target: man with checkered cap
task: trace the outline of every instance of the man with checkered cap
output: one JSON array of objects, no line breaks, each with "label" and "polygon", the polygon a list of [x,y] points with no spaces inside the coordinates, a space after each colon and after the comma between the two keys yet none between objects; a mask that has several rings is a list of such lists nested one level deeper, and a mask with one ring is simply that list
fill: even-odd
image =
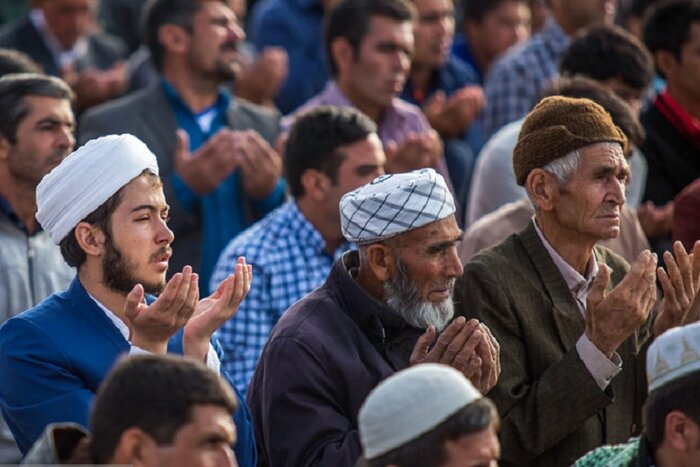
[{"label": "man with checkered cap", "polygon": [[459,370],[484,394],[494,385],[500,372],[498,345],[488,329],[475,320],[468,321],[460,317],[450,323],[453,314],[452,291],[455,281],[463,272],[456,248],[462,233],[454,220],[455,204],[443,178],[430,168],[418,171],[381,176],[364,186],[343,196],[340,203],[341,227],[346,239],[357,244],[359,250],[346,253],[333,267],[325,283],[285,312],[273,331],[256,370],[249,391],[261,464],[268,466],[330,465],[337,466],[354,466],[361,453],[357,417],[362,401],[380,381],[399,370],[416,363],[431,362],[447,364]]},{"label": "man with checkered cap", "polygon": [[688,319],[688,308],[697,291],[700,266],[700,247],[692,260],[680,244],[663,256],[669,272],[660,269],[658,277],[665,295],[652,322],[649,313],[656,300],[656,256],[645,249],[630,267],[622,258],[596,244],[599,240],[619,236],[620,215],[629,168],[623,154],[627,139],[602,107],[589,100],[556,96],[543,99],[524,120],[512,160],[517,182],[525,187],[536,212],[532,222],[523,230],[476,256],[465,265],[465,271],[455,288],[457,314],[485,321],[501,344],[503,374],[489,396],[495,402],[502,417],[502,465],[566,466],[599,444],[621,442],[640,432],[640,410],[644,397],[643,372],[637,359],[650,332],[656,335]]}]

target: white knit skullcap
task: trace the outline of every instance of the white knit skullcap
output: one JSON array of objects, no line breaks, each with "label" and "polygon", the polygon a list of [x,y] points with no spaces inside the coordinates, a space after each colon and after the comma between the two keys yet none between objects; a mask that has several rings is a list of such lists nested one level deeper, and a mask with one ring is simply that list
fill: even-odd
[{"label": "white knit skullcap", "polygon": [[362,244],[383,240],[445,218],[453,214],[456,210],[452,196],[443,178],[432,169],[428,168],[405,173],[382,175],[371,182],[343,196],[340,202],[341,226],[343,234],[348,241]]},{"label": "white knit skullcap", "polygon": [[672,328],[656,338],[647,351],[647,375],[649,392],[659,388],[674,380],[696,372],[700,372],[700,321],[680,327]]},{"label": "white knit skullcap", "polygon": [[158,175],[158,167],[156,158],[143,142],[134,136],[128,134],[104,136],[90,141],[70,155],[41,180],[36,190],[37,206],[36,218],[55,244],[59,244],[75,227],[81,221],[99,207],[120,189],[146,169]]},{"label": "white knit skullcap", "polygon": [[448,366],[437,364],[421,364],[396,373],[379,384],[368,396],[360,409],[358,416],[358,424],[364,459],[370,460],[396,449],[428,432],[467,405],[483,397],[462,373]]}]

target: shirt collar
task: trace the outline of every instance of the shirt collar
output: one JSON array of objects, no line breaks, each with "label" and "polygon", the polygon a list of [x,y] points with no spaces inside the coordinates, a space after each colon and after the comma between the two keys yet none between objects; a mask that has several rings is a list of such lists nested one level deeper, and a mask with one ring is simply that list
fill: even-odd
[{"label": "shirt collar", "polygon": [[[291,217],[290,224],[296,232],[299,243],[309,248],[316,253],[327,255],[325,248],[325,241],[320,233],[303,214],[300,210],[296,201],[293,200],[289,202],[289,208]],[[352,243],[345,241],[333,252],[333,260],[336,261],[347,251],[351,249]]]},{"label": "shirt collar", "polygon": [[[406,117],[397,108],[396,102],[398,98],[394,97],[390,105],[384,112],[380,122],[377,122],[378,132],[381,136],[383,128],[402,128]],[[334,105],[352,107],[356,107],[342,91],[335,80],[331,80],[327,84],[323,92],[326,99]]]},{"label": "shirt collar", "polygon": [[[18,229],[22,230],[25,234],[29,235],[28,229],[17,215],[12,207],[7,200],[0,196],[0,213],[4,214]],[[42,231],[40,224],[38,228],[35,233],[35,234]]]},{"label": "shirt collar", "polygon": [[546,46],[558,57],[566,49],[567,49],[571,42],[571,38],[566,34],[558,23],[554,19],[549,18],[539,35],[539,36]]},{"label": "shirt collar", "polygon": [[[183,111],[195,118],[197,114],[195,114],[179,95],[175,87],[164,78],[161,78],[161,86],[168,100],[174,107],[180,111]],[[218,98],[214,105],[217,110],[217,114],[223,114],[226,112],[230,105],[232,98],[226,89],[222,86],[220,86],[218,92]],[[206,111],[210,109],[205,109]]]},{"label": "shirt collar", "polygon": [[85,290],[88,295],[94,302],[104,313],[107,317],[115,326],[120,333],[126,341],[130,343],[129,336],[130,338],[130,331],[127,325],[118,317],[112,312],[103,304]]},{"label": "shirt collar", "polygon": [[70,50],[64,48],[48,26],[47,22],[42,10],[37,7],[29,11],[29,20],[43,40],[45,44],[51,53],[59,69],[73,65],[87,54],[88,45],[87,41],[84,37],[80,37]]},{"label": "shirt collar", "polygon": [[579,299],[583,299],[583,303],[585,303],[585,299],[599,268],[598,267],[594,253],[586,266],[585,276],[583,276],[561,257],[558,253],[547,240],[533,218],[535,229],[540,239],[566,283],[572,294]]}]

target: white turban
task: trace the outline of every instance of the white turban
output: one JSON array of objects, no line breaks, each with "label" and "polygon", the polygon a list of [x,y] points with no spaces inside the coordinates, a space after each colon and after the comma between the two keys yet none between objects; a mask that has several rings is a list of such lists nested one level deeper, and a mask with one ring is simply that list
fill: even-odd
[{"label": "white turban", "polygon": [[422,169],[411,172],[379,176],[371,182],[343,196],[340,203],[341,226],[344,237],[349,241],[361,244],[383,240],[445,218],[453,214],[456,210],[452,196],[443,178],[432,169]]},{"label": "white turban", "polygon": [[105,136],[90,141],[70,155],[41,180],[36,191],[37,205],[36,218],[55,244],[59,244],[75,227],[81,221],[99,207],[120,189],[146,169],[158,175],[158,167],[156,158],[143,142],[130,134]]},{"label": "white turban", "polygon": [[383,381],[369,394],[360,409],[358,416],[358,429],[365,459],[373,459],[406,444],[431,430],[467,405],[483,397],[462,373],[448,366],[437,364],[421,364],[396,373]]},{"label": "white turban", "polygon": [[656,338],[647,351],[647,376],[649,393],[675,380],[693,373],[698,373],[696,378],[700,378],[700,321],[680,327],[672,328]]}]

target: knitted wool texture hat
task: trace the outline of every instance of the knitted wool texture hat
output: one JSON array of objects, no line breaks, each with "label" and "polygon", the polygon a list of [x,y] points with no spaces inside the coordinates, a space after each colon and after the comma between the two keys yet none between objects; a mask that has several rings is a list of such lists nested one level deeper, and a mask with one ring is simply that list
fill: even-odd
[{"label": "knitted wool texture hat", "polygon": [[531,170],[543,167],[552,161],[560,158],[578,149],[600,142],[615,142],[620,144],[624,150],[627,143],[625,135],[613,122],[609,114],[598,104],[588,99],[578,99],[559,96],[551,96],[540,101],[524,120],[513,154],[513,167],[517,183],[523,186]]}]

